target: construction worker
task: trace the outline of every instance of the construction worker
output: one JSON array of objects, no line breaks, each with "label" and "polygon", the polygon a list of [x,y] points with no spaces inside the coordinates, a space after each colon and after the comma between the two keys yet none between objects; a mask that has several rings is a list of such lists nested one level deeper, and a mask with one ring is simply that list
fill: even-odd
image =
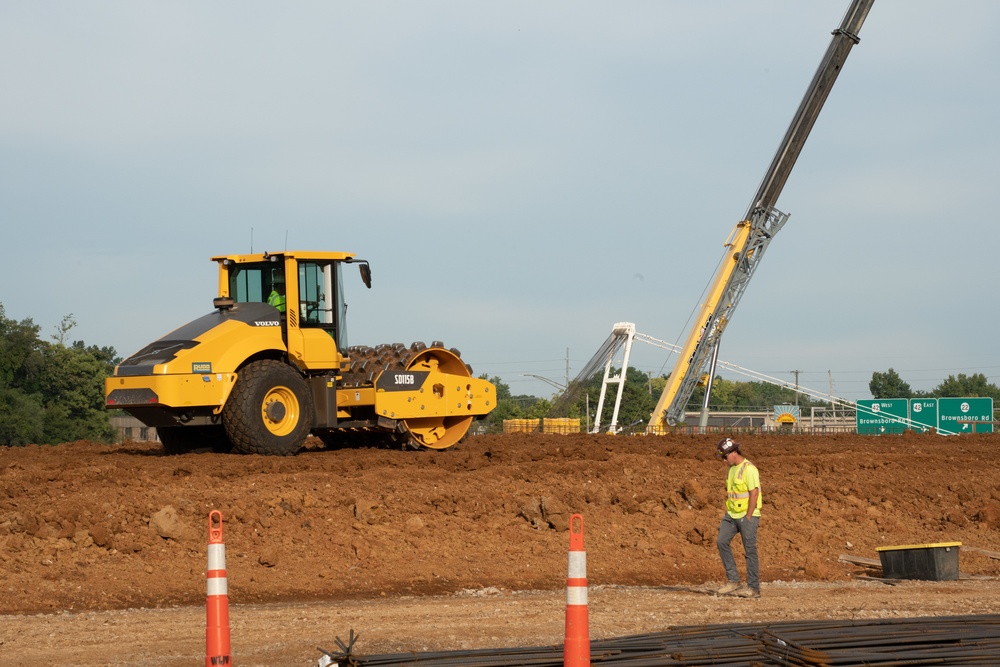
[{"label": "construction worker", "polygon": [[285,313],[286,309],[286,304],[284,290],[284,280],[282,275],[277,275],[273,277],[272,287],[272,291],[268,297],[267,301],[268,305],[274,306],[281,313]]},{"label": "construction worker", "polygon": [[[740,445],[730,438],[726,438],[717,443],[717,455],[729,465],[726,485],[727,495],[726,510],[719,527],[717,545],[727,575],[727,583],[717,591],[719,594],[750,598],[760,598],[759,564],[757,546],[757,532],[762,502],[759,473],[755,465],[745,458],[740,451]],[[730,543],[738,532],[741,537],[745,554],[747,577],[747,585],[741,585],[736,563]]]}]

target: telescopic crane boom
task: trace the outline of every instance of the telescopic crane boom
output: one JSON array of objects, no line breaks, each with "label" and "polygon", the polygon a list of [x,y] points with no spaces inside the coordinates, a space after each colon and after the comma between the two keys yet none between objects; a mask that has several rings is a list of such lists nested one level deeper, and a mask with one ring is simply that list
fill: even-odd
[{"label": "telescopic crane boom", "polygon": [[[683,420],[684,409],[710,356],[714,359],[721,336],[767,247],[789,216],[775,208],[779,196],[834,83],[852,47],[860,41],[857,35],[875,0],[853,0],[838,29],[833,31],[833,38],[779,147],[743,219],[737,223],[726,242],[727,253],[707,293],[694,325],[683,345],[647,427],[647,432],[656,433]],[[714,368],[713,360],[706,389],[706,406]]]}]

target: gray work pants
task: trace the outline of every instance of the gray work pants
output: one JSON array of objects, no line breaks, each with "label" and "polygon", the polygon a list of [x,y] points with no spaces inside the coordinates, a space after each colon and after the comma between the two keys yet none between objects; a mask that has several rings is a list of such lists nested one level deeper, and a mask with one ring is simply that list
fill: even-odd
[{"label": "gray work pants", "polygon": [[726,513],[720,524],[717,540],[717,545],[725,570],[728,582],[739,583],[740,579],[733,551],[730,543],[738,532],[741,536],[745,555],[747,575],[747,586],[756,591],[760,591],[759,564],[757,546],[757,533],[760,517],[746,516],[740,519],[734,519]]}]

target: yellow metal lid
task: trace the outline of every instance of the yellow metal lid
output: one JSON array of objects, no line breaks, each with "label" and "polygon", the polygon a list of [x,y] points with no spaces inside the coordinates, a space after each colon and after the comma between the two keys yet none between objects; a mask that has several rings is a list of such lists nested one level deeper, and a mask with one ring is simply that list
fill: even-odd
[{"label": "yellow metal lid", "polygon": [[885,551],[911,549],[922,549],[948,547],[960,547],[962,542],[947,542],[945,543],[939,543],[915,545],[890,546],[879,547],[875,550],[878,552]]}]

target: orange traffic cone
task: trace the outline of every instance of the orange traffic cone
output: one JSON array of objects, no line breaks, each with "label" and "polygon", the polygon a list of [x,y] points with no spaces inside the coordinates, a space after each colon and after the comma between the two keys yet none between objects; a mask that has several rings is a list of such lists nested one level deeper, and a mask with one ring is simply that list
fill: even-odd
[{"label": "orange traffic cone", "polygon": [[214,509],[209,515],[209,532],[207,576],[207,620],[206,643],[206,667],[220,667],[232,664],[230,653],[230,634],[228,604],[228,588],[222,526],[222,513]]},{"label": "orange traffic cone", "polygon": [[570,546],[568,559],[567,596],[564,651],[564,667],[590,667],[590,651],[588,609],[588,588],[586,574],[586,553],[584,547],[583,515],[573,514],[570,519]]}]

